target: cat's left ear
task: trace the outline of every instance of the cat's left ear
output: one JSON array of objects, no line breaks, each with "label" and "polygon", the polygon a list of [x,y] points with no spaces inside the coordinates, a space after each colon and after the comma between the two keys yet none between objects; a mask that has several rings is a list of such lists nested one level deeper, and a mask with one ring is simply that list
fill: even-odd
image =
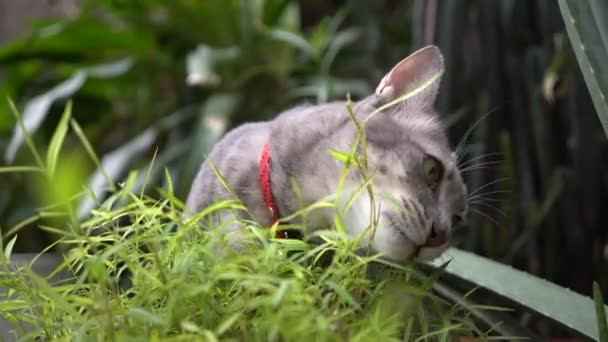
[{"label": "cat's left ear", "polygon": [[408,105],[416,106],[422,109],[432,106],[435,100],[444,68],[443,56],[437,46],[430,45],[420,49],[401,61],[388,73],[383,78],[376,89],[375,93],[380,103],[384,104],[394,100],[406,94],[411,94],[405,100]]}]

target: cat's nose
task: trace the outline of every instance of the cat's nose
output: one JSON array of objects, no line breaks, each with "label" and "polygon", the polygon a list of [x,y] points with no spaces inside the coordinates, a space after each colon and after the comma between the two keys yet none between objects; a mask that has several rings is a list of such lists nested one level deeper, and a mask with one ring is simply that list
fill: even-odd
[{"label": "cat's nose", "polygon": [[444,244],[449,240],[449,234],[446,227],[441,227],[433,223],[431,230],[423,247],[436,247],[440,246]]}]

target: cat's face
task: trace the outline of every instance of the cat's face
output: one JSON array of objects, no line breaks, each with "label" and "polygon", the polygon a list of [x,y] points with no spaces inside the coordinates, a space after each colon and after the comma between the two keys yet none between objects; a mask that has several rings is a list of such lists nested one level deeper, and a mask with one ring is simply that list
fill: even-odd
[{"label": "cat's face", "polygon": [[373,175],[373,187],[379,207],[378,223],[374,238],[369,241],[373,248],[389,259],[404,260],[413,257],[419,260],[429,260],[441,255],[447,247],[454,227],[465,220],[468,208],[467,201],[467,190],[459,171],[454,157],[440,127],[435,122],[415,120],[424,120],[424,116],[413,115],[408,122],[384,118],[368,124],[367,131],[368,145],[367,149],[368,165]]},{"label": "cat's face", "polygon": [[448,245],[454,226],[465,220],[467,213],[467,190],[457,166],[457,162],[442,126],[432,108],[443,69],[443,59],[438,48],[430,46],[417,51],[394,67],[384,78],[378,87],[375,94],[369,98],[361,108],[368,111],[393,101],[405,93],[413,95],[367,120],[366,125],[368,167],[374,173],[373,188],[380,206],[377,227],[369,242],[376,251],[393,260],[404,260],[412,257],[419,260],[429,260],[441,255]]}]

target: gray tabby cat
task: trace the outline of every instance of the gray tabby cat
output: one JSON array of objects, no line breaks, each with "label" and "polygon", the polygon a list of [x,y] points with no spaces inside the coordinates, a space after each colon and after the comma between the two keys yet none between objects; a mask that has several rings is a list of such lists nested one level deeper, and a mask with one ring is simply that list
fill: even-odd
[{"label": "gray tabby cat", "polygon": [[[417,51],[396,65],[382,80],[373,95],[352,104],[356,117],[362,120],[375,110],[430,80],[430,84],[407,99],[372,116],[364,123],[367,146],[368,169],[375,174],[372,183],[379,215],[377,228],[373,234],[369,229],[372,213],[369,195],[363,191],[343,218],[347,233],[354,238],[364,234],[361,244],[391,260],[400,261],[408,259],[429,260],[441,255],[448,246],[453,226],[466,217],[468,206],[465,186],[443,128],[434,111],[433,106],[444,66],[442,55],[436,46],[428,46]],[[347,111],[345,102],[334,102],[329,104],[300,106],[286,111],[270,121],[245,124],[233,130],[214,146],[209,157],[238,197],[260,224],[270,225],[274,216],[267,206],[260,188],[259,167],[264,145],[269,143],[272,196],[281,215],[285,216],[336,192],[344,165],[329,154],[327,150],[350,151],[357,131]],[[198,212],[217,200],[231,198],[230,194],[219,181],[206,160],[194,180],[186,205],[193,212]],[[331,226],[336,210],[326,208],[312,211],[306,225],[311,229]],[[351,168],[345,188],[352,193],[363,182],[358,169]],[[228,230],[234,231],[229,238],[239,241],[238,225],[232,224]],[[220,221],[235,219],[232,212],[221,213]],[[291,181],[292,176],[296,181],[301,197],[296,196]]]}]

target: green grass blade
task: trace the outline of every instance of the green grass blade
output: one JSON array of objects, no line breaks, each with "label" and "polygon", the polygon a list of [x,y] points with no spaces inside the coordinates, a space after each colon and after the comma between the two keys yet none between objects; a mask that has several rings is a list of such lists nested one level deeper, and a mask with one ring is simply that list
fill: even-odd
[{"label": "green grass blade", "polygon": [[33,148],[28,140],[30,135],[34,134],[46,119],[52,105],[59,100],[67,98],[74,94],[81,89],[89,77],[98,78],[108,78],[117,77],[125,73],[130,69],[132,62],[130,58],[126,58],[113,63],[98,65],[78,70],[69,78],[43,93],[28,101],[23,112],[22,121],[18,120],[21,129],[15,128],[14,133],[4,155],[5,161],[8,164],[12,163],[19,149],[25,140],[31,150]]},{"label": "green grass blade", "polygon": [[99,171],[103,176],[109,186],[115,189],[114,183],[112,179],[103,168],[101,163],[91,144],[80,126],[76,121],[72,119],[71,124],[72,128],[80,140],[87,153],[93,161],[97,167]]},{"label": "green grass blade", "polygon": [[[450,248],[445,255],[453,258],[445,271],[458,277],[490,290],[568,327],[594,339],[598,340],[597,320],[595,316],[594,302],[589,298],[545,280],[503,264],[456,248]],[[436,260],[431,263],[434,267],[439,267],[444,263],[440,260]]]},{"label": "green grass blade", "polygon": [[44,172],[44,169],[38,167],[32,166],[8,166],[6,167],[0,167],[0,173],[21,173],[30,172],[34,173],[39,172]]},{"label": "green grass blade", "polygon": [[14,148],[14,152],[11,151],[11,145],[15,139],[16,140],[23,139],[27,145],[31,152],[39,168],[44,168],[44,164],[31,138],[28,130],[23,120],[23,116],[19,112],[16,107],[15,103],[10,99],[8,99],[9,104],[11,111],[14,116],[18,126],[18,130],[16,127],[11,143],[7,149],[5,155],[5,162],[11,164],[17,151],[18,147]]},{"label": "green grass blade", "polygon": [[266,35],[271,39],[283,42],[298,49],[304,53],[309,57],[314,58],[318,56],[313,46],[304,38],[298,34],[286,30],[278,29],[274,29],[266,32]]},{"label": "green grass blade", "polygon": [[3,251],[4,257],[7,263],[9,263],[12,252],[13,249],[17,239],[18,235],[16,235],[8,242]]},{"label": "green grass blade", "polygon": [[52,178],[55,172],[60,151],[64,140],[68,130],[69,124],[70,119],[72,111],[72,103],[73,102],[69,101],[66,106],[64,112],[60,121],[52,137],[48,147],[47,154],[47,168],[49,176]]},{"label": "green grass blade", "polygon": [[603,298],[598,284],[594,281],[593,288],[593,294],[595,303],[598,325],[599,342],[608,342],[608,322],[606,316],[606,309],[603,304]]},{"label": "green grass blade", "polygon": [[606,134],[608,137],[608,65],[606,61],[608,57],[608,5],[605,0],[590,0],[586,1],[574,0],[559,0],[559,5],[571,43],[598,116]]}]

